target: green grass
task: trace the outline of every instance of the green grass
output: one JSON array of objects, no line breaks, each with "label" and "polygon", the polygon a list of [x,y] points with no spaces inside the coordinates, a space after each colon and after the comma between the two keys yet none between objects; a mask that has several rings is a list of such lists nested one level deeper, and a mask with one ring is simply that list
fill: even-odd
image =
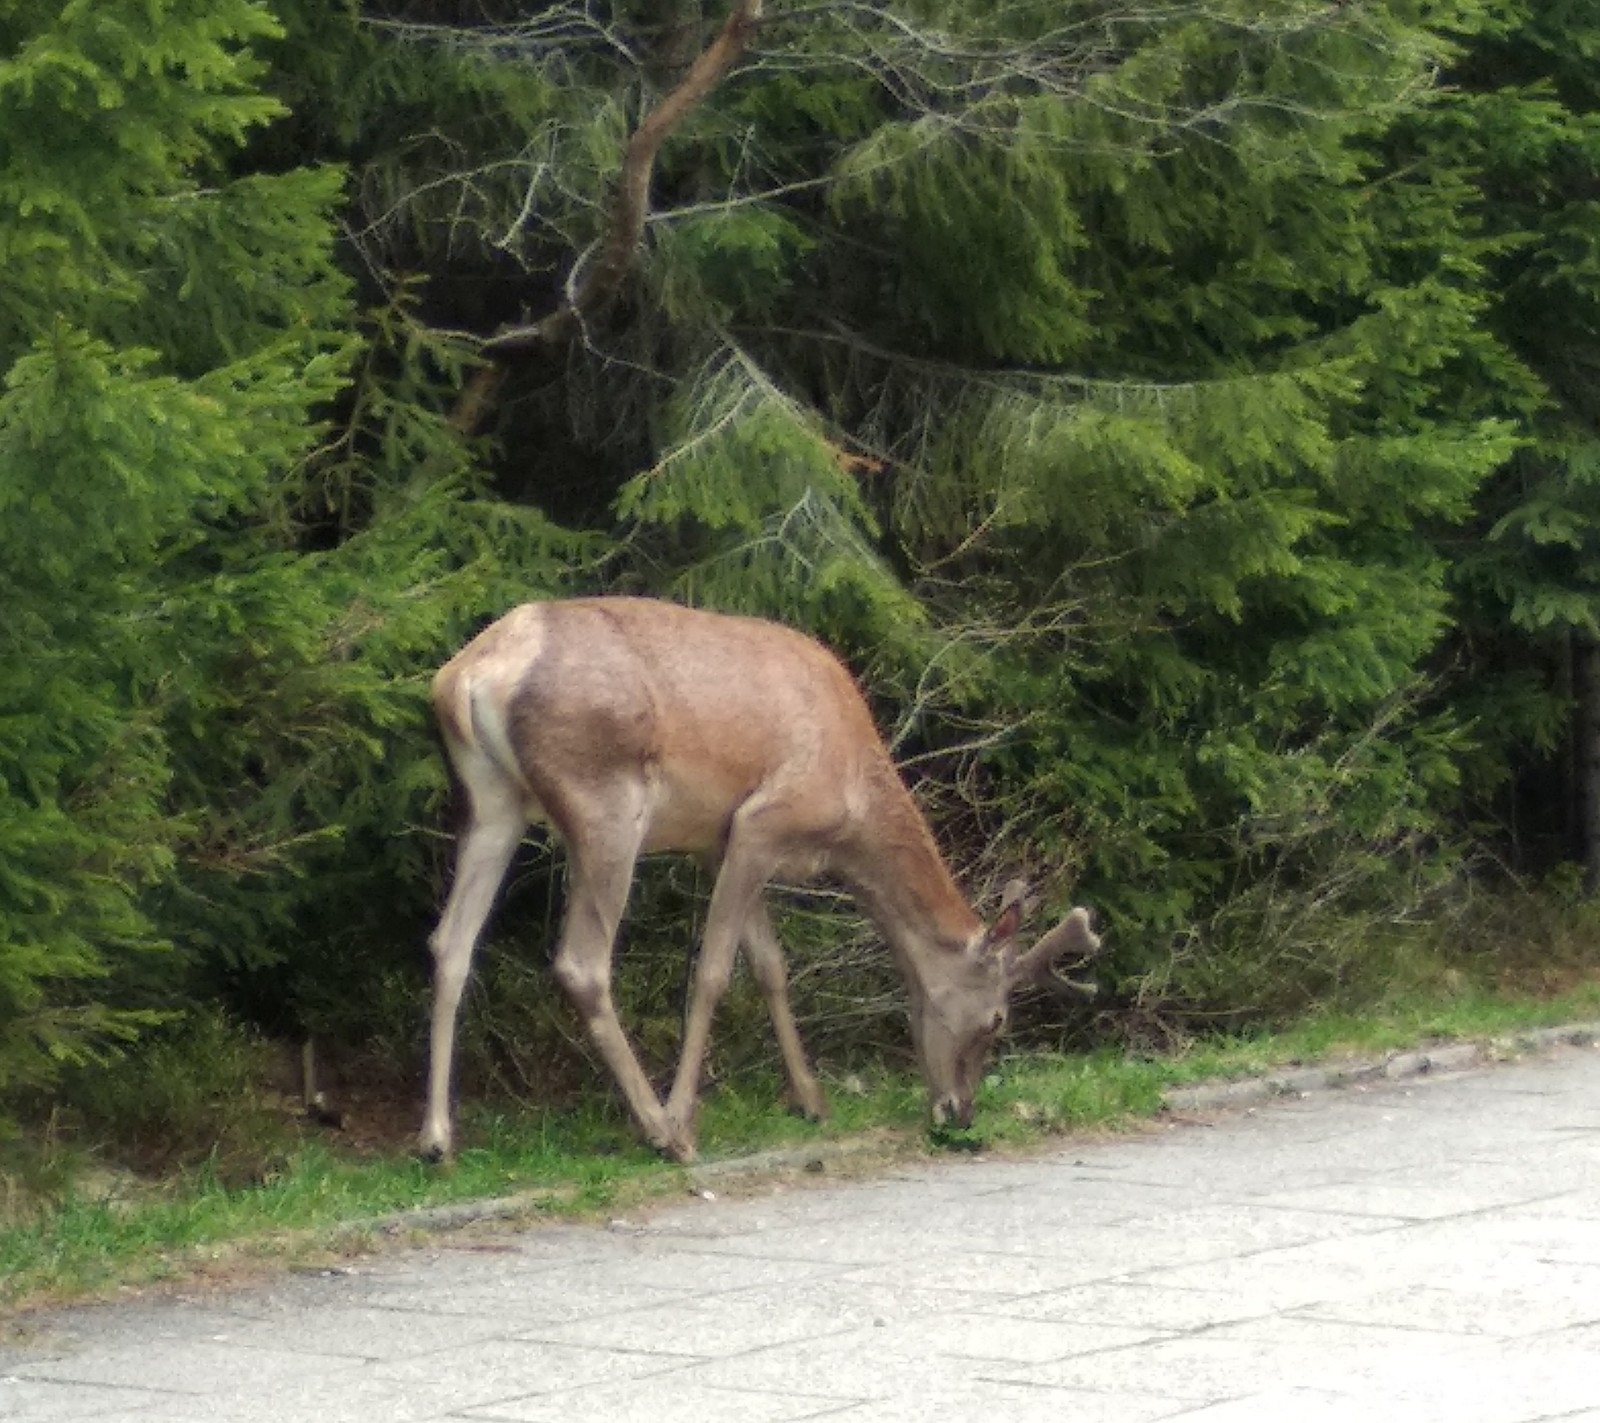
[{"label": "green grass", "polygon": [[[118,1199],[96,1194],[68,1171],[40,1207],[12,1207],[10,1224],[0,1225],[0,1307],[84,1297],[164,1279],[271,1268],[364,1248],[378,1234],[371,1221],[409,1208],[518,1195],[529,1215],[613,1212],[685,1187],[684,1171],[642,1148],[616,1111],[598,1106],[580,1113],[462,1114],[463,1148],[450,1169],[427,1166],[402,1153],[357,1159],[312,1138],[281,1152],[274,1167],[252,1184],[229,1184],[207,1165]],[[757,1076],[722,1085],[704,1104],[698,1135],[708,1161],[778,1147],[870,1138],[884,1152],[1030,1147],[1065,1132],[1112,1129],[1158,1111],[1164,1088],[1210,1079],[1252,1075],[1291,1063],[1388,1051],[1428,1041],[1492,1038],[1539,1025],[1600,1016],[1600,984],[1537,1000],[1468,991],[1447,1000],[1397,1002],[1374,1014],[1314,1016],[1284,1031],[1202,1041],[1164,1056],[1019,1054],[1000,1057],[986,1077],[975,1130],[931,1140],[922,1127],[923,1093],[917,1081],[887,1072],[827,1081],[833,1120],[821,1127],[801,1122],[776,1106],[776,1083]],[[0,1189],[8,1184],[6,1164],[0,1160]]]},{"label": "green grass", "polygon": [[1475,990],[1463,991],[1444,999],[1423,995],[1393,1001],[1368,1014],[1332,1013],[1313,1015],[1283,1030],[1199,1044],[1174,1061],[1174,1066],[1193,1075],[1176,1077],[1174,1083],[1230,1075],[1247,1075],[1289,1063],[1318,1060],[1338,1055],[1394,1051],[1430,1040],[1457,1041],[1484,1039],[1536,1027],[1600,1017],[1600,982],[1585,984],[1563,993],[1534,998]]},{"label": "green grass", "polygon": [[631,1142],[622,1150],[602,1149],[624,1134],[595,1120],[568,1121],[557,1128],[537,1118],[513,1124],[494,1119],[473,1124],[476,1142],[443,1171],[402,1154],[383,1159],[349,1160],[315,1140],[292,1150],[266,1179],[250,1185],[227,1185],[206,1167],[183,1173],[155,1192],[122,1199],[95,1199],[69,1187],[51,1207],[0,1230],[0,1304],[91,1294],[117,1283],[145,1283],[227,1265],[243,1266],[254,1253],[291,1260],[313,1257],[336,1245],[332,1228],[422,1206],[522,1192],[542,1193],[529,1210],[570,1211],[604,1206],[637,1177],[659,1176],[665,1167]]}]

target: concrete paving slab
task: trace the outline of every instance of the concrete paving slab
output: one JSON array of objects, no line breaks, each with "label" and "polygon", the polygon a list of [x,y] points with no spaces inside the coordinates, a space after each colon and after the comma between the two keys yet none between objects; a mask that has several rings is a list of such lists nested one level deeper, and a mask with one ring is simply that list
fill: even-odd
[{"label": "concrete paving slab", "polygon": [[335,1381],[311,1371],[298,1378],[280,1380],[270,1389],[255,1388],[242,1381],[237,1387],[221,1387],[204,1394],[165,1395],[140,1408],[94,1417],[94,1423],[283,1423],[283,1419],[336,1423],[429,1423],[461,1417],[458,1410],[477,1395],[470,1381],[463,1381],[442,1370],[437,1377],[399,1381],[375,1377],[368,1366],[362,1366]]},{"label": "concrete paving slab", "polygon": [[307,1312],[283,1311],[263,1316],[238,1314],[207,1337],[213,1342],[257,1349],[291,1351],[301,1355],[331,1354],[374,1362],[411,1358],[420,1353],[435,1353],[506,1336],[511,1325],[503,1313],[476,1315],[449,1314],[432,1311],[386,1309],[360,1305],[330,1304]]},{"label": "concrete paving slab", "polygon": [[1153,1394],[1126,1393],[1118,1397],[1060,1389],[1045,1390],[990,1380],[945,1381],[925,1390],[910,1389],[891,1396],[872,1399],[827,1415],[828,1423],[947,1423],[951,1420],[972,1420],[976,1423],[1147,1423],[1174,1416],[1173,1409],[1183,1407],[1181,1400]]},{"label": "concrete paving slab", "polygon": [[[829,1346],[810,1350],[802,1346],[787,1346],[694,1366],[683,1373],[685,1380],[728,1388],[751,1387],[770,1392],[820,1392],[852,1406],[843,1416],[969,1419],[1054,1418],[1057,1423],[1072,1416],[1071,1409],[1097,1396],[1105,1404],[1111,1396],[1093,1387],[1079,1391],[1030,1377],[1031,1367],[1016,1361],[975,1359],[897,1340],[880,1349],[876,1340],[832,1341]],[[1145,1408],[1156,1386],[1149,1382],[1126,1393]],[[1162,1416],[1183,1405],[1180,1395],[1159,1395]],[[966,1411],[981,1405],[989,1412]]]},{"label": "concrete paving slab", "polygon": [[87,1349],[67,1356],[32,1362],[25,1375],[31,1380],[48,1380],[182,1394],[207,1395],[223,1389],[245,1388],[269,1391],[285,1379],[293,1379],[312,1369],[325,1377],[358,1367],[358,1359],[315,1350],[305,1351],[242,1347],[215,1343],[204,1337],[178,1338],[168,1334],[166,1350],[145,1345]]},{"label": "concrete paving slab", "polygon": [[1355,1211],[1299,1209],[1251,1200],[1237,1200],[1224,1204],[1214,1204],[1183,1211],[1142,1216],[1099,1232],[1098,1239],[1124,1247],[1123,1259],[1136,1258],[1147,1268],[1237,1257],[1326,1242],[1344,1251],[1358,1248],[1358,1238],[1382,1235],[1404,1223],[1402,1219]]},{"label": "concrete paving slab", "polygon": [[1041,1388],[1064,1388],[1116,1397],[1126,1393],[1155,1388],[1194,1407],[1223,1400],[1263,1388],[1283,1388],[1297,1382],[1314,1363],[1297,1350],[1269,1350],[1253,1342],[1192,1335],[1148,1341],[1136,1348],[1123,1348],[1016,1369],[1005,1375],[1007,1381]]},{"label": "concrete paving slab", "polygon": [[1302,1388],[1276,1388],[1199,1407],[1175,1415],[1175,1423],[1353,1423],[1357,1417],[1360,1423],[1416,1423],[1415,1415],[1407,1406],[1392,1400],[1378,1400],[1362,1405],[1359,1415],[1352,1414],[1349,1396]]},{"label": "concrete paving slab", "polygon": [[690,1356],[672,1356],[617,1347],[595,1348],[522,1339],[480,1341],[443,1353],[421,1354],[409,1360],[390,1360],[369,1367],[372,1378],[405,1388],[437,1385],[444,1370],[454,1390],[454,1407],[482,1407],[497,1400],[556,1393],[593,1383],[607,1383],[667,1373],[697,1361]]},{"label": "concrete paving slab", "polygon": [[1121,1276],[1129,1266],[1127,1256],[1111,1249],[1096,1249],[1088,1239],[1078,1256],[1040,1259],[1012,1255],[971,1253],[909,1254],[904,1258],[851,1271],[844,1277],[863,1287],[924,1288],[975,1293],[1003,1299],[1018,1295],[1034,1294]]},{"label": "concrete paving slab", "polygon": [[111,1414],[145,1408],[165,1397],[162,1393],[68,1382],[6,1376],[0,1378],[0,1419],[25,1419],[48,1423],[72,1419],[102,1419]]},{"label": "concrete paving slab", "polygon": [[[742,1290],[628,1313],[626,1324],[632,1346],[648,1352],[723,1357],[777,1345],[844,1335],[850,1337],[967,1308],[985,1297],[919,1289],[865,1288],[856,1283],[831,1278]],[[617,1341],[617,1317],[609,1316],[526,1330],[522,1337],[605,1347]]]},{"label": "concrete paving slab", "polygon": [[1268,1314],[1271,1308],[1234,1292],[1165,1288],[1142,1281],[1118,1279],[1056,1291],[988,1301],[980,1309],[1011,1318],[1031,1318],[1114,1325],[1148,1331],[1153,1335],[1189,1333]]},{"label": "concrete paving slab", "polygon": [[1418,1423],[1546,1423],[1589,1408],[1600,1395],[1600,1361],[1590,1353],[1575,1351],[1560,1356],[1528,1357],[1515,1347],[1453,1356],[1447,1360],[1424,1357],[1408,1360],[1389,1360],[1352,1382],[1361,1395],[1385,1398]]},{"label": "concrete paving slab", "polygon": [[430,1313],[501,1317],[509,1330],[542,1322],[596,1317],[686,1298],[694,1292],[688,1286],[675,1290],[613,1280],[589,1279],[579,1270],[550,1279],[516,1284],[503,1278],[475,1282],[434,1280],[422,1269],[412,1277],[389,1280],[369,1290],[356,1289],[365,1302],[392,1311],[415,1314]]},{"label": "concrete paving slab", "polygon": [[1355,1321],[1401,1329],[1424,1329],[1488,1335],[1515,1340],[1592,1321],[1598,1311],[1593,1292],[1596,1280],[1580,1295],[1554,1300],[1544,1289],[1504,1288],[1491,1284],[1479,1288],[1408,1285],[1351,1298],[1314,1305],[1301,1312],[1306,1319]]},{"label": "concrete paving slab", "polygon": [[1275,1192],[1263,1198],[1264,1204],[1378,1217],[1389,1221],[1443,1219],[1504,1207],[1530,1204],[1547,1198],[1550,1193],[1539,1180],[1531,1179],[1524,1169],[1491,1169],[1480,1165],[1469,1174],[1443,1176],[1435,1163],[1361,1179]]},{"label": "concrete paving slab", "polygon": [[736,1418],[754,1423],[790,1423],[795,1420],[840,1417],[841,1402],[836,1398],[764,1393],[743,1389],[720,1389],[678,1379],[664,1379],[642,1400],[638,1385],[602,1386],[554,1395],[520,1398],[462,1412],[458,1417],[490,1423],[612,1423],[631,1418],[648,1418],[649,1423],[704,1423],[707,1419]]}]

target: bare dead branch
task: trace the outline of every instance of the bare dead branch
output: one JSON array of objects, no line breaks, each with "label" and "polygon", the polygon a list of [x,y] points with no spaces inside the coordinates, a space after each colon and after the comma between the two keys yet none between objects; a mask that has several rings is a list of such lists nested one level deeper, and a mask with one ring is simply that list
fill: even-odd
[{"label": "bare dead branch", "polygon": [[762,0],[738,0],[713,42],[695,59],[681,81],[643,119],[627,144],[607,227],[592,261],[581,257],[569,275],[562,301],[540,321],[505,327],[484,343],[480,351],[491,363],[472,373],[449,416],[452,428],[465,437],[475,433],[490,410],[507,375],[505,361],[559,348],[577,334],[586,318],[609,302],[621,285],[641,243],[649,213],[649,189],[656,159],[663,142],[728,72],[746,48],[761,14]]},{"label": "bare dead branch", "polygon": [[696,59],[681,82],[654,107],[636,129],[627,146],[605,235],[593,260],[581,267],[561,304],[539,322],[505,328],[483,344],[483,355],[497,361],[560,344],[575,335],[585,317],[605,304],[617,292],[642,240],[649,212],[649,189],[656,158],[665,139],[721,80],[743,52],[760,17],[762,0],[739,0],[713,42]]}]

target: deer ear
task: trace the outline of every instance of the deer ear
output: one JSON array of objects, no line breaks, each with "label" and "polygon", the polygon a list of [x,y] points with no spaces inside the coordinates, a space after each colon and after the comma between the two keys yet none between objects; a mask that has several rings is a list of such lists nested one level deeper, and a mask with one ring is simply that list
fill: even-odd
[{"label": "deer ear", "polygon": [[1025,880],[1013,879],[1007,883],[1002,893],[1001,910],[984,934],[983,945],[984,952],[992,952],[1001,948],[1015,938],[1020,930],[1028,896],[1028,886]]},{"label": "deer ear", "polygon": [[1047,933],[1029,950],[1012,958],[1008,964],[1008,975],[1015,984],[1039,982],[1052,972],[1059,960],[1071,956],[1074,966],[1083,964],[1097,956],[1102,950],[1102,941],[1092,928],[1088,909],[1076,906],[1065,918]]},{"label": "deer ear", "polygon": [[1001,912],[985,931],[983,942],[984,951],[990,953],[998,950],[1015,938],[1020,930],[1022,914],[1020,904],[1008,904],[1002,908]]}]

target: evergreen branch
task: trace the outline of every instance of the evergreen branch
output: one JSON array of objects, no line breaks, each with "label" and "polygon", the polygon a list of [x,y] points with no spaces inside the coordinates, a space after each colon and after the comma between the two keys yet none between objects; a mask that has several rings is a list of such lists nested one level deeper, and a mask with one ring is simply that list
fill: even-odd
[{"label": "evergreen branch", "polygon": [[840,345],[900,369],[914,370],[967,385],[1008,392],[1028,388],[1051,388],[1084,394],[1130,392],[1145,393],[1187,390],[1226,383],[1231,377],[1166,382],[1162,381],[1091,377],[1079,374],[1022,367],[980,367],[889,349],[858,333],[836,326],[830,330],[773,325],[754,328],[761,335],[781,336],[803,341]]}]

